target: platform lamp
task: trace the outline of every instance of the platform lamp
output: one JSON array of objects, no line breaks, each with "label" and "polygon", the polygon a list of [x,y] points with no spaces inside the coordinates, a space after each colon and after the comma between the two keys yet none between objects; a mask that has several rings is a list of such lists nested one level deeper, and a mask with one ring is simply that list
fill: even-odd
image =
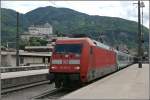
[{"label": "platform lamp", "polygon": [[19,36],[20,38],[19,34],[20,36],[19,31],[19,13],[17,11],[17,24],[16,22],[17,27],[16,25],[17,29],[16,32],[17,30],[16,35],[16,65],[18,68],[19,64]]},{"label": "platform lamp", "polygon": [[139,42],[138,51],[139,65],[139,66],[137,67],[142,68],[142,58],[143,54],[142,51],[143,53],[142,46],[143,41],[142,34],[143,29],[141,32],[142,27],[141,26],[141,13],[140,8],[141,8],[145,7],[144,2],[140,2],[140,0],[138,2],[138,32]]},{"label": "platform lamp", "polygon": [[140,7],[144,7],[144,3],[142,2],[141,4],[140,0],[138,0],[138,3],[132,3],[134,4],[138,4],[138,67],[141,68],[142,68],[142,41],[141,28],[141,14]]},{"label": "platform lamp", "polygon": [[141,19],[142,18],[141,24],[142,22],[141,31],[141,39],[142,45],[141,49],[142,47],[141,51],[142,55],[141,53],[142,57],[142,62],[144,58],[144,45],[143,47],[144,41],[144,32],[143,27],[144,29],[143,22],[143,9],[145,6],[144,2],[142,1],[141,0],[140,6],[142,9],[142,13],[141,11],[142,15]]}]

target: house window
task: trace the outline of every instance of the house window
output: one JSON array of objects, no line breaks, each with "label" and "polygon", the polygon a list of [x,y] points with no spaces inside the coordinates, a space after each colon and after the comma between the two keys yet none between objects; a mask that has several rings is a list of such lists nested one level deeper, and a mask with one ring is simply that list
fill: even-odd
[{"label": "house window", "polygon": [[47,57],[43,57],[43,63],[48,63],[48,58]]},{"label": "house window", "polygon": [[50,63],[50,57],[48,57],[48,63]]},{"label": "house window", "polygon": [[48,58],[45,58],[45,63],[48,63]]},{"label": "house window", "polygon": [[20,57],[20,64],[23,64],[24,62],[24,58],[22,57]]},{"label": "house window", "polygon": [[45,57],[43,57],[43,63],[45,63]]}]

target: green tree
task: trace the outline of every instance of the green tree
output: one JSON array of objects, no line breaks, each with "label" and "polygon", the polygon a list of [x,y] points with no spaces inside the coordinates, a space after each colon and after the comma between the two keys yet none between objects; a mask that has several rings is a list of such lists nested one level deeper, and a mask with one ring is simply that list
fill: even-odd
[{"label": "green tree", "polygon": [[19,45],[19,48],[23,50],[25,49],[25,45],[26,46],[30,43],[26,40],[22,40],[21,38]]},{"label": "green tree", "polygon": [[48,43],[46,39],[42,39],[37,37],[31,37],[29,40],[29,44],[32,46],[44,46]]}]

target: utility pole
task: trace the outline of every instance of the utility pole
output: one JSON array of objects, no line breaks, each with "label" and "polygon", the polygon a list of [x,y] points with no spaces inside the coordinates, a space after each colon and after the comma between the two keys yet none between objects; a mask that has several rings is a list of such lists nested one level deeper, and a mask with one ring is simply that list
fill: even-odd
[{"label": "utility pole", "polygon": [[140,4],[141,9],[142,7],[142,15],[141,19],[142,17],[141,26],[142,24],[141,29],[141,39],[142,47],[141,45],[142,50],[141,48],[142,52],[141,50],[142,61],[143,61],[144,53],[144,32],[143,19],[143,9],[145,6],[144,2],[142,1]]},{"label": "utility pole", "polygon": [[[1,53],[2,55],[1,47],[2,49],[1,36],[1,31],[0,32],[0,67],[2,67],[1,60],[2,62],[1,57],[2,59],[1,55],[2,57]],[[0,83],[1,84],[1,69],[0,71]],[[0,90],[1,91],[2,90],[1,85],[0,84]],[[0,19],[0,26],[1,26],[1,17]],[[1,92],[0,94],[0,100],[1,100]],[[1,16],[1,12],[0,10],[0,14]],[[0,27],[0,31],[1,29],[1,27]],[[0,5],[0,7],[1,7],[1,6]]]},{"label": "utility pole", "polygon": [[16,39],[16,66],[19,66],[19,13],[17,11],[17,26]]},{"label": "utility pole", "polygon": [[141,32],[141,16],[140,12],[141,14],[140,7],[140,0],[138,0],[138,43],[139,41],[138,46],[138,67],[141,68],[142,68],[142,45]]}]

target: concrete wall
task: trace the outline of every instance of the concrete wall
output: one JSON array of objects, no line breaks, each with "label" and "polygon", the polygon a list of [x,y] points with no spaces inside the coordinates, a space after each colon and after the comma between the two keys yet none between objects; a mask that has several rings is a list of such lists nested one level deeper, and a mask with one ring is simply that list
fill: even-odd
[{"label": "concrete wall", "polygon": [[8,66],[16,66],[16,60],[15,59],[17,58],[12,55],[8,54],[6,55],[2,55],[1,58],[2,56],[1,62],[2,60],[2,65],[3,67]]},{"label": "concrete wall", "polygon": [[11,56],[11,61],[10,59],[11,64],[13,67],[16,66],[16,56],[12,55],[14,56]]},{"label": "concrete wall", "polygon": [[2,55],[1,58],[2,56],[1,62],[2,66],[9,66],[7,62],[7,58],[6,55]]},{"label": "concrete wall", "polygon": [[24,64],[29,63],[43,63],[43,57],[23,57],[24,59]]}]

